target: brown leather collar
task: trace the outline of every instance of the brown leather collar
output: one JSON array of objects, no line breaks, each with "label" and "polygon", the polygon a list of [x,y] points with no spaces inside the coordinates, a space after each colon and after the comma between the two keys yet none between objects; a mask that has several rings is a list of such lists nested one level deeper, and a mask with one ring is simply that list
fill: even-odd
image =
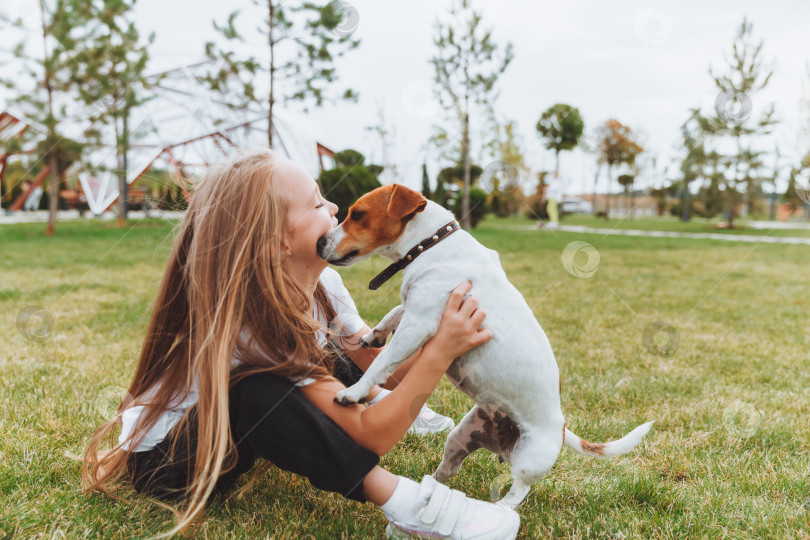
[{"label": "brown leather collar", "polygon": [[423,240],[413,248],[402,258],[388,266],[369,283],[369,290],[375,290],[391,278],[398,272],[407,266],[417,257],[425,251],[435,245],[440,241],[460,228],[457,221],[452,221],[438,230],[430,237]]}]

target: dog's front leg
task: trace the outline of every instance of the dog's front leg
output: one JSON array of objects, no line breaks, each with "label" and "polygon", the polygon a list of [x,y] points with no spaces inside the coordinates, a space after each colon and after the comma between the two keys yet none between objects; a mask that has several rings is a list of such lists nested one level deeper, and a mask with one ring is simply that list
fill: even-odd
[{"label": "dog's front leg", "polygon": [[361,338],[359,343],[364,348],[379,348],[384,346],[391,332],[396,331],[405,312],[405,308],[401,305],[398,305],[389,312],[372,331]]},{"label": "dog's front leg", "polygon": [[437,328],[428,324],[423,320],[410,320],[410,312],[405,312],[402,323],[388,344],[372,363],[359,381],[350,387],[337,393],[334,400],[343,405],[348,405],[364,402],[369,392],[375,385],[384,384],[390,375],[394,373],[399,366],[416,352],[435,332]]}]

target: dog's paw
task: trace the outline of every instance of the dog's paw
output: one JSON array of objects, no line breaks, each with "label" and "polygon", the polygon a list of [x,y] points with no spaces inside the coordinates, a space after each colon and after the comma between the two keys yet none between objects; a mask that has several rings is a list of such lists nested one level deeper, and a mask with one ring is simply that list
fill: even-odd
[{"label": "dog's paw", "polygon": [[363,392],[361,388],[357,388],[357,384],[353,386],[337,392],[334,398],[334,401],[339,404],[344,406],[348,406],[359,403],[365,403],[368,392]]},{"label": "dog's paw", "polygon": [[372,348],[379,348],[385,346],[385,337],[382,333],[375,330],[372,331],[360,338],[359,342],[362,347],[367,349]]}]

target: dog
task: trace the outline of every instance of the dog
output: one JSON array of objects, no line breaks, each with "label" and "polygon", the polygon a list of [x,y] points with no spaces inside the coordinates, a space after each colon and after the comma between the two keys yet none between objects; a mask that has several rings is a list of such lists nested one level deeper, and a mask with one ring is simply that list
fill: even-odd
[{"label": "dog", "polygon": [[650,430],[653,422],[642,424],[620,439],[606,443],[589,443],[568,430],[560,405],[561,387],[558,368],[549,340],[519,291],[510,283],[500,263],[498,253],[481,245],[468,233],[459,229],[452,213],[418,193],[397,183],[370,191],[352,205],[345,220],[318,240],[318,254],[333,265],[346,267],[377,253],[396,262],[371,283],[372,289],[402,268],[401,305],[393,308],[371,332],[360,339],[365,347],[382,347],[391,333],[397,331],[358,382],[334,396],[337,402],[346,405],[363,402],[374,385],[383,384],[393,372],[435,334],[450,293],[455,286],[469,279],[473,285],[471,291],[487,314],[485,323],[494,338],[453,361],[446,374],[455,386],[474,400],[475,404],[448,436],[442,460],[433,476],[441,483],[458,472],[464,458],[481,447],[491,451],[511,465],[512,487],[499,503],[513,509],[524,500],[532,485],[542,479],[553,466],[563,445],[587,456],[614,457],[632,450]]}]

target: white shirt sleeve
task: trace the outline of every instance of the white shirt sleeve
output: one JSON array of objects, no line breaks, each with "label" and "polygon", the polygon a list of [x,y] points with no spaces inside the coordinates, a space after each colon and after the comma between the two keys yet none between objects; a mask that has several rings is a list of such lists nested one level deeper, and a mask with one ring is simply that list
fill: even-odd
[{"label": "white shirt sleeve", "polygon": [[347,337],[355,334],[361,330],[366,324],[359,314],[352,298],[344,285],[340,276],[334,269],[327,267],[321,275],[320,280],[324,286],[337,315],[330,325],[332,332],[343,337]]}]

